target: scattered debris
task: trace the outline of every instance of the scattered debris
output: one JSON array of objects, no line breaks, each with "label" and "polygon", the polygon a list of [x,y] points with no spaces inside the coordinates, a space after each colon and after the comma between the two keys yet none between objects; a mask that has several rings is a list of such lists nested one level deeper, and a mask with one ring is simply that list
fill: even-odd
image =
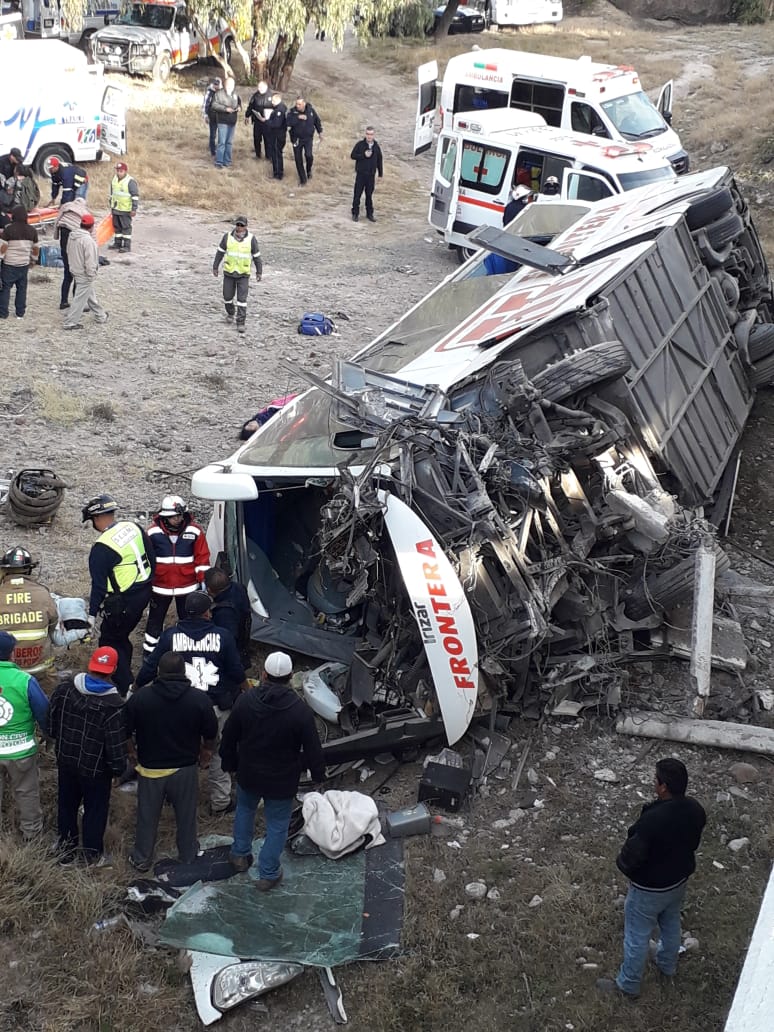
[{"label": "scattered debris", "polygon": [[608,768],[603,768],[598,770],[594,771],[593,776],[595,779],[606,783],[616,784],[621,780],[615,772]]},{"label": "scattered debris", "polygon": [[616,731],[622,734],[684,742],[759,753],[774,756],[774,730],[768,728],[735,724],[722,721],[697,721],[661,718],[646,712],[634,712],[617,719]]},{"label": "scattered debris", "polygon": [[729,767],[729,772],[734,778],[738,784],[747,784],[754,783],[760,780],[760,772],[754,765],[744,762],[736,762]]},{"label": "scattered debris", "polygon": [[466,894],[473,899],[480,900],[485,899],[487,892],[487,887],[485,883],[481,881],[475,881],[467,884],[465,887]]},{"label": "scattered debris", "polygon": [[499,901],[501,898],[501,892],[495,887],[491,887],[486,894],[486,898],[491,901]]},{"label": "scattered debris", "polygon": [[433,882],[436,884],[443,884],[447,879],[445,872],[441,869],[435,868],[433,872]]},{"label": "scattered debris", "polygon": [[739,852],[749,846],[750,842],[749,838],[745,837],[734,839],[728,842],[728,848],[733,852]]},{"label": "scattered debris", "polygon": [[534,908],[541,905],[543,902],[543,898],[539,895],[535,894],[531,899],[528,904],[529,908]]}]

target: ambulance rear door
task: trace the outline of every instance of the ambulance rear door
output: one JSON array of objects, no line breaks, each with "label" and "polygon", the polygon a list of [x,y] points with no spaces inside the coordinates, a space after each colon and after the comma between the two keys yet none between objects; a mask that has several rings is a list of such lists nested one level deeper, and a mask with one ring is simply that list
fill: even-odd
[{"label": "ambulance rear door", "polygon": [[437,88],[438,68],[437,61],[433,60],[420,66],[417,71],[418,81],[418,97],[414,144],[414,154],[417,155],[429,149],[433,142],[433,133],[437,102]]}]

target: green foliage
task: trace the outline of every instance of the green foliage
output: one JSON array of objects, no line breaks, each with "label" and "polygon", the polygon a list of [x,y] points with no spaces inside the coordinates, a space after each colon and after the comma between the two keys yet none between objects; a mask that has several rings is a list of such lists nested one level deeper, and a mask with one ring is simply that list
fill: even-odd
[{"label": "green foliage", "polygon": [[731,20],[744,24],[754,24],[766,22],[771,16],[774,5],[771,0],[733,0],[729,14]]}]

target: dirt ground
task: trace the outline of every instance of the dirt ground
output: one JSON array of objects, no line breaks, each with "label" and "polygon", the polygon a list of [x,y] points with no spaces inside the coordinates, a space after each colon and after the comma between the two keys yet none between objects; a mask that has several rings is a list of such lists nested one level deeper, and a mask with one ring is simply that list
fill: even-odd
[{"label": "dirt ground", "polygon": [[[51,529],[25,532],[0,513],[3,548],[23,544],[41,563],[41,579],[60,593],[87,591],[86,558],[94,533],[80,524],[80,505],[101,490],[115,494],[126,513],[146,514],[171,490],[189,496],[191,471],[232,451],[240,423],[272,398],[304,386],[289,362],[327,376],[334,358],[350,356],[454,269],[457,262],[425,222],[433,157],[411,157],[415,91],[386,64],[358,60],[351,38],[340,55],[309,36],[297,65],[296,79],[326,120],[326,105],[346,113],[353,135],[347,150],[321,145],[313,182],[301,192],[290,165],[281,188],[266,179],[265,164],[253,160],[246,132],[239,126],[234,163],[254,166],[254,189],[240,200],[261,243],[265,277],[251,288],[245,338],[224,324],[220,288],[210,269],[215,248],[236,210],[167,207],[145,194],[135,226],[134,250],[99,271],[98,293],[111,318],[105,328],[89,322],[81,334],[62,333],[57,270],[40,269],[32,276],[27,317],[2,326],[3,389],[0,393],[0,470],[49,466],[68,482],[69,490]],[[721,1030],[772,860],[772,768],[767,759],[621,738],[604,715],[596,720],[511,724],[510,774],[493,778],[446,837],[408,841],[405,952],[397,961],[346,968],[339,973],[351,1027],[358,1032],[485,1030],[631,1032],[673,1027],[689,1032]],[[54,914],[21,892],[17,919],[0,900],[0,1031],[53,1032],[185,1032],[199,1028],[188,979],[176,972],[173,955],[134,947],[123,930],[95,942],[84,930],[130,876],[122,861],[130,840],[134,798],[118,794],[108,834],[117,867],[101,876],[97,893],[76,872],[57,874],[61,905]],[[674,988],[648,976],[642,1000],[635,1006],[596,997],[594,979],[614,972],[620,957],[623,881],[613,862],[628,825],[650,795],[653,761],[670,752],[684,760],[710,818],[689,892],[685,928],[699,943],[687,953]],[[638,49],[649,39],[654,60],[679,66],[678,84],[688,96],[678,127],[688,147],[707,129],[701,93],[717,55],[733,45],[743,60],[772,59],[767,30],[639,26]],[[740,486],[729,549],[737,569],[770,584],[774,507],[770,445],[772,394],[762,392],[746,433]],[[217,1026],[229,1032],[251,1029],[321,1031],[332,1026],[316,978],[309,972],[298,982],[234,1013]],[[385,178],[377,185],[376,224],[350,222],[351,146],[367,122],[374,122],[385,156]],[[671,664],[639,672],[626,687],[624,701],[686,714],[689,707],[686,668]],[[750,688],[769,685],[774,612],[765,606],[740,612],[758,666],[744,678]],[[213,190],[204,127],[167,176],[200,177]],[[406,764],[378,797],[393,809],[414,801],[420,765]],[[317,340],[297,336],[296,323],[305,310],[321,310],[337,319],[338,335]],[[576,23],[589,38],[632,28],[623,15],[608,12]],[[0,875],[5,885],[30,858],[2,837]],[[767,183],[762,174],[749,180],[756,216],[770,238]],[[131,137],[128,162],[140,185],[159,174],[148,139],[143,141],[143,164],[134,163]],[[54,775],[50,756],[43,757],[46,816],[54,818]],[[728,767],[740,758],[757,768],[754,784],[738,786]],[[465,885],[481,878],[496,896],[477,903],[466,895]],[[739,689],[733,679],[718,674],[713,688],[726,701]],[[697,168],[724,160],[701,143]],[[61,658],[61,669],[80,666],[86,652],[75,650]],[[528,748],[522,780],[512,789],[511,775]],[[737,854],[726,843],[742,836],[751,842]],[[615,772],[612,784],[593,777],[604,767]],[[202,831],[229,830],[205,818]],[[207,517],[207,505],[192,501],[197,514]],[[148,88],[133,87],[138,106]],[[167,821],[161,845],[173,843]]]}]

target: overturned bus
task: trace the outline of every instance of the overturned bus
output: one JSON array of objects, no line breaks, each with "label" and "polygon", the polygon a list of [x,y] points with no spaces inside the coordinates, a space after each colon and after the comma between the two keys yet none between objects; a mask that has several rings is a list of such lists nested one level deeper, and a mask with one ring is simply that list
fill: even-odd
[{"label": "overturned bus", "polygon": [[[733,494],[741,436],[757,387],[774,377],[771,279],[749,211],[729,169],[720,168],[589,204],[534,204],[505,231],[484,227],[471,236],[483,249],[350,361],[339,361],[328,382],[297,369],[309,385],[230,457],[201,469],[193,476],[193,492],[216,503],[208,535],[213,553],[247,586],[253,609],[252,638],[326,661],[327,708],[346,729],[387,744],[441,729],[451,744],[459,739],[483,700],[504,700],[529,715],[568,700],[605,701],[612,675],[623,663],[653,655],[650,635],[673,605],[691,597],[695,553],[702,544],[714,548],[718,572],[729,564],[714,535]],[[508,258],[517,271],[488,276],[486,258],[490,251]]]}]

